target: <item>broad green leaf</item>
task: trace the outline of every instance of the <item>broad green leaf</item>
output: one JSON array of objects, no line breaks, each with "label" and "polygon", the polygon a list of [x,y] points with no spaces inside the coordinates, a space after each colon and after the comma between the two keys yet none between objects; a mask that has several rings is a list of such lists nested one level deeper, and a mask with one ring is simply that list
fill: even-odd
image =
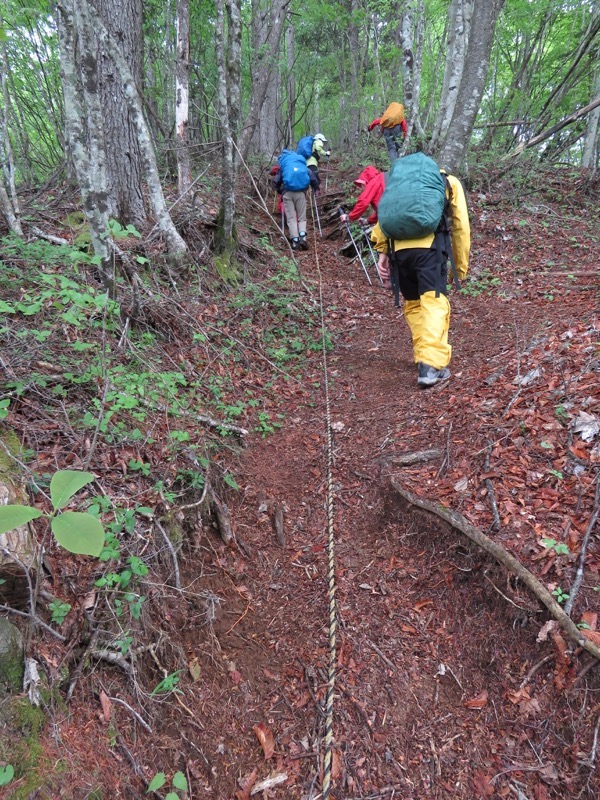
[{"label": "broad green leaf", "polygon": [[174,787],[179,790],[187,792],[188,790],[188,783],[185,775],[179,771],[174,774],[172,782]]},{"label": "broad green leaf", "polygon": [[14,768],[10,763],[5,766],[0,768],[0,786],[5,786],[13,779],[14,775]]},{"label": "broad green leaf", "polygon": [[67,505],[72,496],[84,486],[94,480],[92,473],[67,470],[62,470],[55,473],[51,480],[50,487],[51,498],[53,505],[56,510],[60,509]]},{"label": "broad green leaf", "polygon": [[99,520],[87,513],[66,511],[51,520],[51,527],[58,542],[66,549],[73,553],[99,556],[103,549],[105,536],[103,527]]},{"label": "broad green leaf", "polygon": [[4,767],[0,767],[0,786],[6,786],[6,784],[11,782],[15,775],[15,771],[12,764],[8,764]]},{"label": "broad green leaf", "polygon": [[0,506],[0,534],[5,533],[26,523],[38,517],[42,516],[42,512],[33,507],[20,505],[8,505],[4,506]]},{"label": "broad green leaf", "polygon": [[159,772],[154,776],[147,789],[147,793],[158,790],[164,785],[166,780],[165,773]]},{"label": "broad green leaf", "polygon": [[165,800],[180,800],[180,799],[177,794],[173,792],[170,792],[166,795]]}]

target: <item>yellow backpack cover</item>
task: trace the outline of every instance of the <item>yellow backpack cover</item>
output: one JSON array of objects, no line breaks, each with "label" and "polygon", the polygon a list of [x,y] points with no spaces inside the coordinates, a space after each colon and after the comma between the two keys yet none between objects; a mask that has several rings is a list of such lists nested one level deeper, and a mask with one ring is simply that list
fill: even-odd
[{"label": "yellow backpack cover", "polygon": [[385,128],[390,128],[395,126],[401,124],[404,119],[404,108],[402,104],[397,102],[392,102],[387,108],[381,117],[380,121],[380,125]]}]

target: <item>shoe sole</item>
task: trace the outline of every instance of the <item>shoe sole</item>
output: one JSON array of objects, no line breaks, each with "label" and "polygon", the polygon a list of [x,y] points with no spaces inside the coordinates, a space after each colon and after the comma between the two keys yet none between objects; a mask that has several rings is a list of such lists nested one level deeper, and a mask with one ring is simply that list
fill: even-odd
[{"label": "shoe sole", "polygon": [[430,388],[434,386],[439,383],[446,381],[451,377],[451,373],[443,377],[437,377],[433,379],[418,378],[417,383],[420,388],[425,389]]}]

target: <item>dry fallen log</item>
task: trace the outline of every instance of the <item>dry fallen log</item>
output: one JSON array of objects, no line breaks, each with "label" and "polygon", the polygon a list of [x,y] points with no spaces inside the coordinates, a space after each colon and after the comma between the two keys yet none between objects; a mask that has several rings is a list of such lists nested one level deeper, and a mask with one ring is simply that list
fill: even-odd
[{"label": "dry fallen log", "polygon": [[442,454],[439,449],[430,449],[426,450],[422,450],[409,453],[395,453],[385,456],[378,460],[382,466],[394,465],[395,466],[407,466],[432,460],[439,458]]},{"label": "dry fallen log", "polygon": [[402,486],[396,478],[392,477],[391,482],[394,489],[411,504],[423,509],[439,517],[461,532],[486,552],[494,557],[510,571],[521,579],[545,606],[567,635],[580,646],[600,661],[600,647],[585,637],[565,611],[554,599],[550,592],[536,577],[503,547],[495,541],[491,539],[469,522],[460,513],[414,495]]}]

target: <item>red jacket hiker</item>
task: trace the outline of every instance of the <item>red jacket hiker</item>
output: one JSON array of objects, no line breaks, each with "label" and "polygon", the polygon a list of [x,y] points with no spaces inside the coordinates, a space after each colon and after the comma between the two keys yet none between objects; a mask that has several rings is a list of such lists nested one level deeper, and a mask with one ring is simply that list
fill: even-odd
[{"label": "red jacket hiker", "polygon": [[[400,124],[403,132],[404,137],[406,137],[408,128],[407,129],[407,124],[406,119],[403,119]],[[368,127],[368,130],[371,131],[375,126],[380,124],[381,117],[372,121]]]},{"label": "red jacket hiker", "polygon": [[360,174],[354,182],[356,185],[365,187],[359,196],[353,209],[346,215],[342,215],[342,221],[357,221],[371,204],[374,210],[368,218],[368,223],[373,224],[377,222],[377,208],[380,200],[385,188],[384,173],[380,171],[373,166],[367,166]]}]

